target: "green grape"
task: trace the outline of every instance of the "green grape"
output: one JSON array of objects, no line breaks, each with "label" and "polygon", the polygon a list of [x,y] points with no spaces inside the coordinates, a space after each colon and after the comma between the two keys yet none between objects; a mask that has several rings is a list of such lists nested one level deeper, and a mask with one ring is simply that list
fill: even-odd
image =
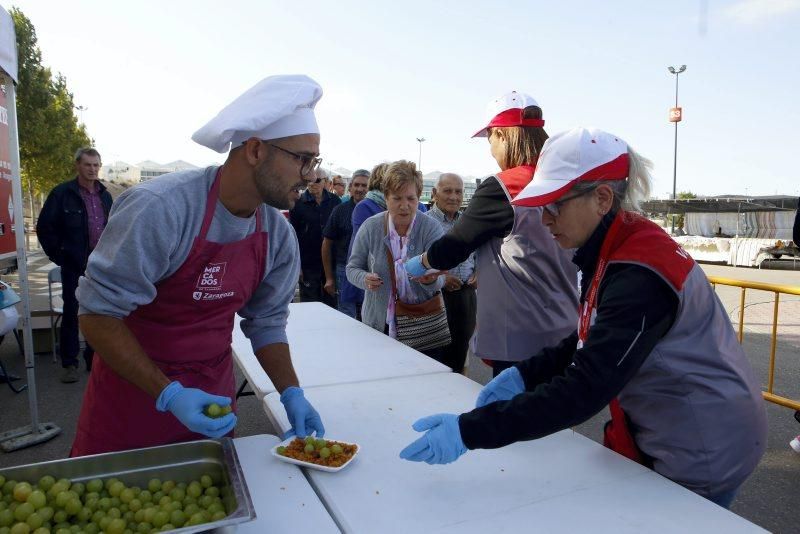
[{"label": "green grape", "polygon": [[72,485],[70,489],[78,495],[79,497],[83,495],[86,491],[86,489],[85,484],[79,482],[72,484]]},{"label": "green grape", "polygon": [[8,505],[4,500],[0,499],[0,511],[5,510],[8,506]]},{"label": "green grape", "polygon": [[54,513],[52,520],[54,520],[52,521],[58,524],[67,522],[68,518],[68,514],[63,510],[59,510]]},{"label": "green grape", "polygon": [[35,509],[39,509],[45,506],[47,501],[45,494],[40,490],[36,490],[31,492],[26,501],[32,505]]},{"label": "green grape", "polygon": [[305,452],[310,454],[314,452],[315,450],[315,448],[313,444],[307,444],[304,448],[304,450]]},{"label": "green grape", "polygon": [[188,496],[183,500],[183,506],[185,507],[191,504],[197,504],[197,499],[193,498],[195,497]]},{"label": "green grape", "polygon": [[13,480],[6,480],[2,488],[2,493],[5,495],[9,495],[13,494],[13,488],[16,486],[17,482]]},{"label": "green grape", "polygon": [[110,486],[116,482],[120,482],[118,481],[120,480],[115,477],[111,477],[111,478],[105,480],[104,482],[104,486],[106,490],[109,490]]},{"label": "green grape", "polygon": [[123,534],[127,526],[126,522],[122,519],[117,518],[112,520],[109,524],[105,532],[109,534]]},{"label": "green grape", "polygon": [[113,497],[119,497],[121,493],[125,488],[124,483],[117,481],[113,483],[108,487],[109,494]]},{"label": "green grape", "polygon": [[94,523],[89,523],[83,527],[86,534],[99,534],[100,530],[98,525]]},{"label": "green grape", "polygon": [[279,446],[278,448],[277,446],[276,452],[281,455],[285,455],[285,453],[287,449],[285,446]]},{"label": "green grape", "polygon": [[144,503],[148,503],[152,501],[152,495],[150,491],[149,490],[145,490],[140,492],[137,498],[144,504]]},{"label": "green grape", "polygon": [[187,519],[185,513],[181,510],[175,510],[170,513],[169,519],[169,523],[178,527],[183,526]]},{"label": "green grape", "polygon": [[38,529],[42,526],[44,522],[41,516],[38,513],[34,512],[27,517],[26,522],[32,530]]},{"label": "green grape", "polygon": [[201,512],[197,512],[191,516],[187,522],[187,525],[199,525],[207,522],[205,515]]},{"label": "green grape", "polygon": [[162,488],[161,489],[164,494],[168,494],[170,491],[176,487],[176,483],[175,482],[171,480],[167,480],[162,484]]},{"label": "green grape", "polygon": [[99,494],[103,489],[103,483],[101,479],[92,479],[86,484],[86,488],[88,492],[97,493]]},{"label": "green grape", "polygon": [[68,515],[73,516],[78,514],[83,508],[80,500],[76,497],[69,500],[66,504],[64,508]]},{"label": "green grape", "polygon": [[196,504],[191,504],[187,506],[183,510],[186,516],[186,517],[190,517],[196,513],[200,512],[200,507]]},{"label": "green grape", "polygon": [[155,515],[153,519],[152,523],[154,527],[159,528],[168,523],[169,519],[169,515],[167,512],[159,510]]},{"label": "green grape", "polygon": [[331,447],[331,452],[333,455],[337,455],[342,454],[343,451],[342,447],[338,444],[333,444]]},{"label": "green grape", "polygon": [[211,520],[214,521],[219,521],[227,517],[227,514],[223,511],[220,510],[218,511],[213,512]]},{"label": "green grape", "polygon": [[40,478],[37,485],[41,490],[45,492],[49,490],[55,483],[55,478],[49,475],[45,475]]},{"label": "green grape", "polygon": [[218,488],[214,486],[213,486],[206,488],[204,494],[213,497],[218,497],[219,495],[219,488]]},{"label": "green grape", "polygon": [[25,502],[33,490],[31,485],[27,482],[19,482],[14,486],[13,491],[13,495],[14,499],[21,503]]},{"label": "green grape", "polygon": [[72,480],[65,478],[60,478],[62,479],[58,479],[57,483],[66,488],[65,489],[65,490],[69,490],[72,484]]},{"label": "green grape", "polygon": [[128,505],[123,503],[119,507],[120,512],[123,514],[124,514],[129,511],[129,507]]},{"label": "green grape", "polygon": [[150,523],[144,522],[140,522],[137,528],[138,533],[147,534],[152,530],[152,527]]},{"label": "green grape", "polygon": [[46,522],[50,521],[53,517],[54,513],[54,509],[52,507],[46,506],[36,511],[43,519]]},{"label": "green grape", "polygon": [[125,488],[120,492],[119,497],[122,503],[128,503],[135,498],[135,494],[133,490],[129,488]]},{"label": "green grape", "polygon": [[121,502],[118,497],[111,497],[110,499],[111,507],[115,508],[119,508],[121,504]]},{"label": "green grape", "polygon": [[211,403],[205,407],[204,412],[205,415],[211,418],[217,418],[221,416],[222,409],[219,405],[215,403]]},{"label": "green grape", "polygon": [[183,507],[181,502],[177,501],[173,501],[169,506],[167,510],[165,511],[169,511],[182,510]]},{"label": "green grape", "polygon": [[161,480],[157,478],[156,478],[149,480],[147,490],[148,488],[149,492],[154,493],[160,490],[161,490],[162,484]]},{"label": "green grape", "polygon": [[110,508],[106,514],[106,516],[112,519],[114,519],[121,518],[122,514],[118,508]]},{"label": "green grape", "polygon": [[125,521],[129,523],[134,521],[135,520],[135,516],[134,512],[130,511],[128,511],[124,513],[122,517]]},{"label": "green grape", "polygon": [[0,527],[10,527],[14,523],[15,519],[13,511],[9,509],[4,510],[0,511]]},{"label": "green grape", "polygon": [[162,491],[157,491],[152,494],[152,502],[156,503],[164,496],[164,492]]},{"label": "green grape", "polygon": [[72,534],[72,532],[70,529],[63,526],[59,527],[57,525],[57,528],[55,534]]},{"label": "green grape", "polygon": [[113,520],[113,519],[107,516],[101,519],[98,525],[103,531],[107,531],[109,526]]},{"label": "green grape", "polygon": [[149,508],[145,510],[144,518],[144,522],[152,524],[153,520],[158,509],[154,508]]},{"label": "green grape", "polygon": [[128,506],[129,510],[135,513],[141,510],[143,506],[142,502],[137,498],[133,498],[128,504]]},{"label": "green grape", "polygon": [[166,495],[159,499],[158,503],[160,506],[167,505],[172,502],[172,499],[168,496]]},{"label": "green grape", "polygon": [[314,445],[315,441],[316,441],[314,437],[312,436],[307,436],[304,441],[305,441],[306,444],[309,444]]},{"label": "green grape", "polygon": [[50,534],[50,529],[49,529],[45,527],[40,527],[33,531],[33,534]]},{"label": "green grape", "polygon": [[200,480],[200,484],[201,484],[203,488],[208,488],[212,486],[213,484],[213,480],[211,476],[206,474],[205,474],[201,476]]},{"label": "green grape", "polygon": [[6,481],[6,479],[4,475],[0,474],[0,488],[1,488],[5,485]]},{"label": "green grape", "polygon": [[183,489],[177,487],[171,491],[169,495],[173,501],[182,501],[186,496],[186,491]]},{"label": "green grape", "polygon": [[10,529],[10,534],[30,534],[30,526],[26,523],[17,523]]},{"label": "green grape", "polygon": [[228,406],[222,406],[221,409],[221,416],[224,416],[232,412],[232,406],[230,405],[226,405]]},{"label": "green grape", "polygon": [[28,516],[35,512],[34,506],[29,503],[25,502],[20,504],[14,511],[14,516],[16,520],[22,522],[26,520]]},{"label": "green grape", "polygon": [[201,496],[203,492],[202,485],[198,482],[193,482],[187,487],[186,494],[191,497],[196,498]]},{"label": "green grape", "polygon": [[82,507],[76,516],[77,520],[81,522],[85,522],[89,521],[92,516],[93,511],[87,507]]},{"label": "green grape", "polygon": [[91,520],[92,522],[99,525],[100,521],[104,518],[106,514],[103,510],[98,510],[92,514]]},{"label": "green grape", "polygon": [[322,439],[317,439],[314,444],[316,449],[319,450],[327,446],[327,444],[326,440]]},{"label": "green grape", "polygon": [[207,511],[213,515],[214,514],[220,511],[224,511],[224,509],[221,503],[215,502],[209,506],[207,507]]},{"label": "green grape", "polygon": [[204,495],[198,501],[199,506],[202,508],[208,508],[214,501],[212,497]]},{"label": "green grape", "polygon": [[331,451],[328,447],[324,447],[319,450],[319,452],[320,458],[325,459],[326,459],[331,456]]}]

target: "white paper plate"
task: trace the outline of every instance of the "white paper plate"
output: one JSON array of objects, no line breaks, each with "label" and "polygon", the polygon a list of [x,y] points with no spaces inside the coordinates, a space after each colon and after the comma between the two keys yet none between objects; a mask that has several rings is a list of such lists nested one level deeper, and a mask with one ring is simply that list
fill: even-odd
[{"label": "white paper plate", "polygon": [[323,438],[327,441],[335,441],[344,444],[356,446],[356,449],[353,455],[348,462],[338,467],[332,467],[324,466],[313,463],[300,460],[281,455],[277,451],[278,447],[283,446],[287,446],[296,438],[293,436],[276,445],[270,450],[272,456],[282,461],[309,468],[329,472],[338,472],[351,464],[358,454],[360,450],[360,448],[357,444],[335,439]]}]

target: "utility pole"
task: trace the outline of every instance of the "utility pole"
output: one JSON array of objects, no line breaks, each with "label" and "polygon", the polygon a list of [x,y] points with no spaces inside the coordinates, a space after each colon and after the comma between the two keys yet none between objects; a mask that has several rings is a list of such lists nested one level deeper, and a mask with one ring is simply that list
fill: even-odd
[{"label": "utility pole", "polygon": [[421,164],[422,147],[422,143],[426,140],[424,137],[419,137],[415,139],[419,142],[419,150],[418,169],[420,173],[422,173]]}]

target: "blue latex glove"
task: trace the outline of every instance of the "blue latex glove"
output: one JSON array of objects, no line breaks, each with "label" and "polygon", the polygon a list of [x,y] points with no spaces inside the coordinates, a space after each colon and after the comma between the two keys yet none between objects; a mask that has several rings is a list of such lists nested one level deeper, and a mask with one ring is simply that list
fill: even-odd
[{"label": "blue latex glove", "polygon": [[163,412],[169,411],[185,426],[191,431],[213,438],[218,438],[227,434],[235,427],[237,420],[236,414],[231,413],[219,418],[210,418],[203,413],[206,406],[213,403],[226,407],[232,403],[229,397],[213,395],[196,388],[184,388],[180,382],[173,381],[162,390],[156,402],[157,410]]},{"label": "blue latex glove", "polygon": [[525,391],[525,386],[524,381],[517,367],[510,367],[500,373],[488,383],[484,387],[478,395],[476,403],[476,409],[494,402],[508,400]]},{"label": "blue latex glove", "polygon": [[280,400],[283,404],[292,428],[284,434],[284,440],[294,435],[301,437],[305,437],[315,431],[318,438],[324,436],[325,430],[320,417],[318,413],[304,396],[302,388],[294,386],[291,386],[283,391],[280,396]]},{"label": "blue latex glove", "polygon": [[409,276],[414,278],[424,276],[428,269],[423,265],[422,260],[422,255],[418,255],[413,257],[406,261],[404,265],[406,272]]},{"label": "blue latex glove", "polygon": [[459,416],[452,414],[436,414],[417,420],[412,426],[418,432],[427,431],[424,435],[416,440],[401,451],[400,458],[411,461],[423,461],[429,464],[447,464],[455,461],[467,451],[461,437],[458,420]]}]

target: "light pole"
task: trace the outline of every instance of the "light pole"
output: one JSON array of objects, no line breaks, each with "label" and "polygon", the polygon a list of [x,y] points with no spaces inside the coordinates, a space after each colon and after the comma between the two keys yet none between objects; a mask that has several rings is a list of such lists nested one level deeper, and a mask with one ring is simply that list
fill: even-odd
[{"label": "light pole", "polygon": [[[686,70],[686,65],[681,65],[677,70],[672,66],[668,66],[668,71],[675,76],[675,106],[670,109],[669,120],[674,123],[674,150],[673,173],[673,190],[672,195],[674,204],[677,199],[676,184],[677,160],[678,123],[682,120],[682,109],[678,105],[678,92],[679,74]],[[672,235],[675,231],[675,216],[673,212],[672,221]]]},{"label": "light pole", "polygon": [[78,106],[74,106],[77,111],[79,111],[79,114],[80,122],[83,123],[83,112],[89,109],[87,107],[80,105]]},{"label": "light pole", "polygon": [[424,137],[420,137],[415,139],[419,142],[419,154],[418,165],[418,169],[420,173],[422,172],[421,167],[421,165],[422,143],[426,140]]}]

